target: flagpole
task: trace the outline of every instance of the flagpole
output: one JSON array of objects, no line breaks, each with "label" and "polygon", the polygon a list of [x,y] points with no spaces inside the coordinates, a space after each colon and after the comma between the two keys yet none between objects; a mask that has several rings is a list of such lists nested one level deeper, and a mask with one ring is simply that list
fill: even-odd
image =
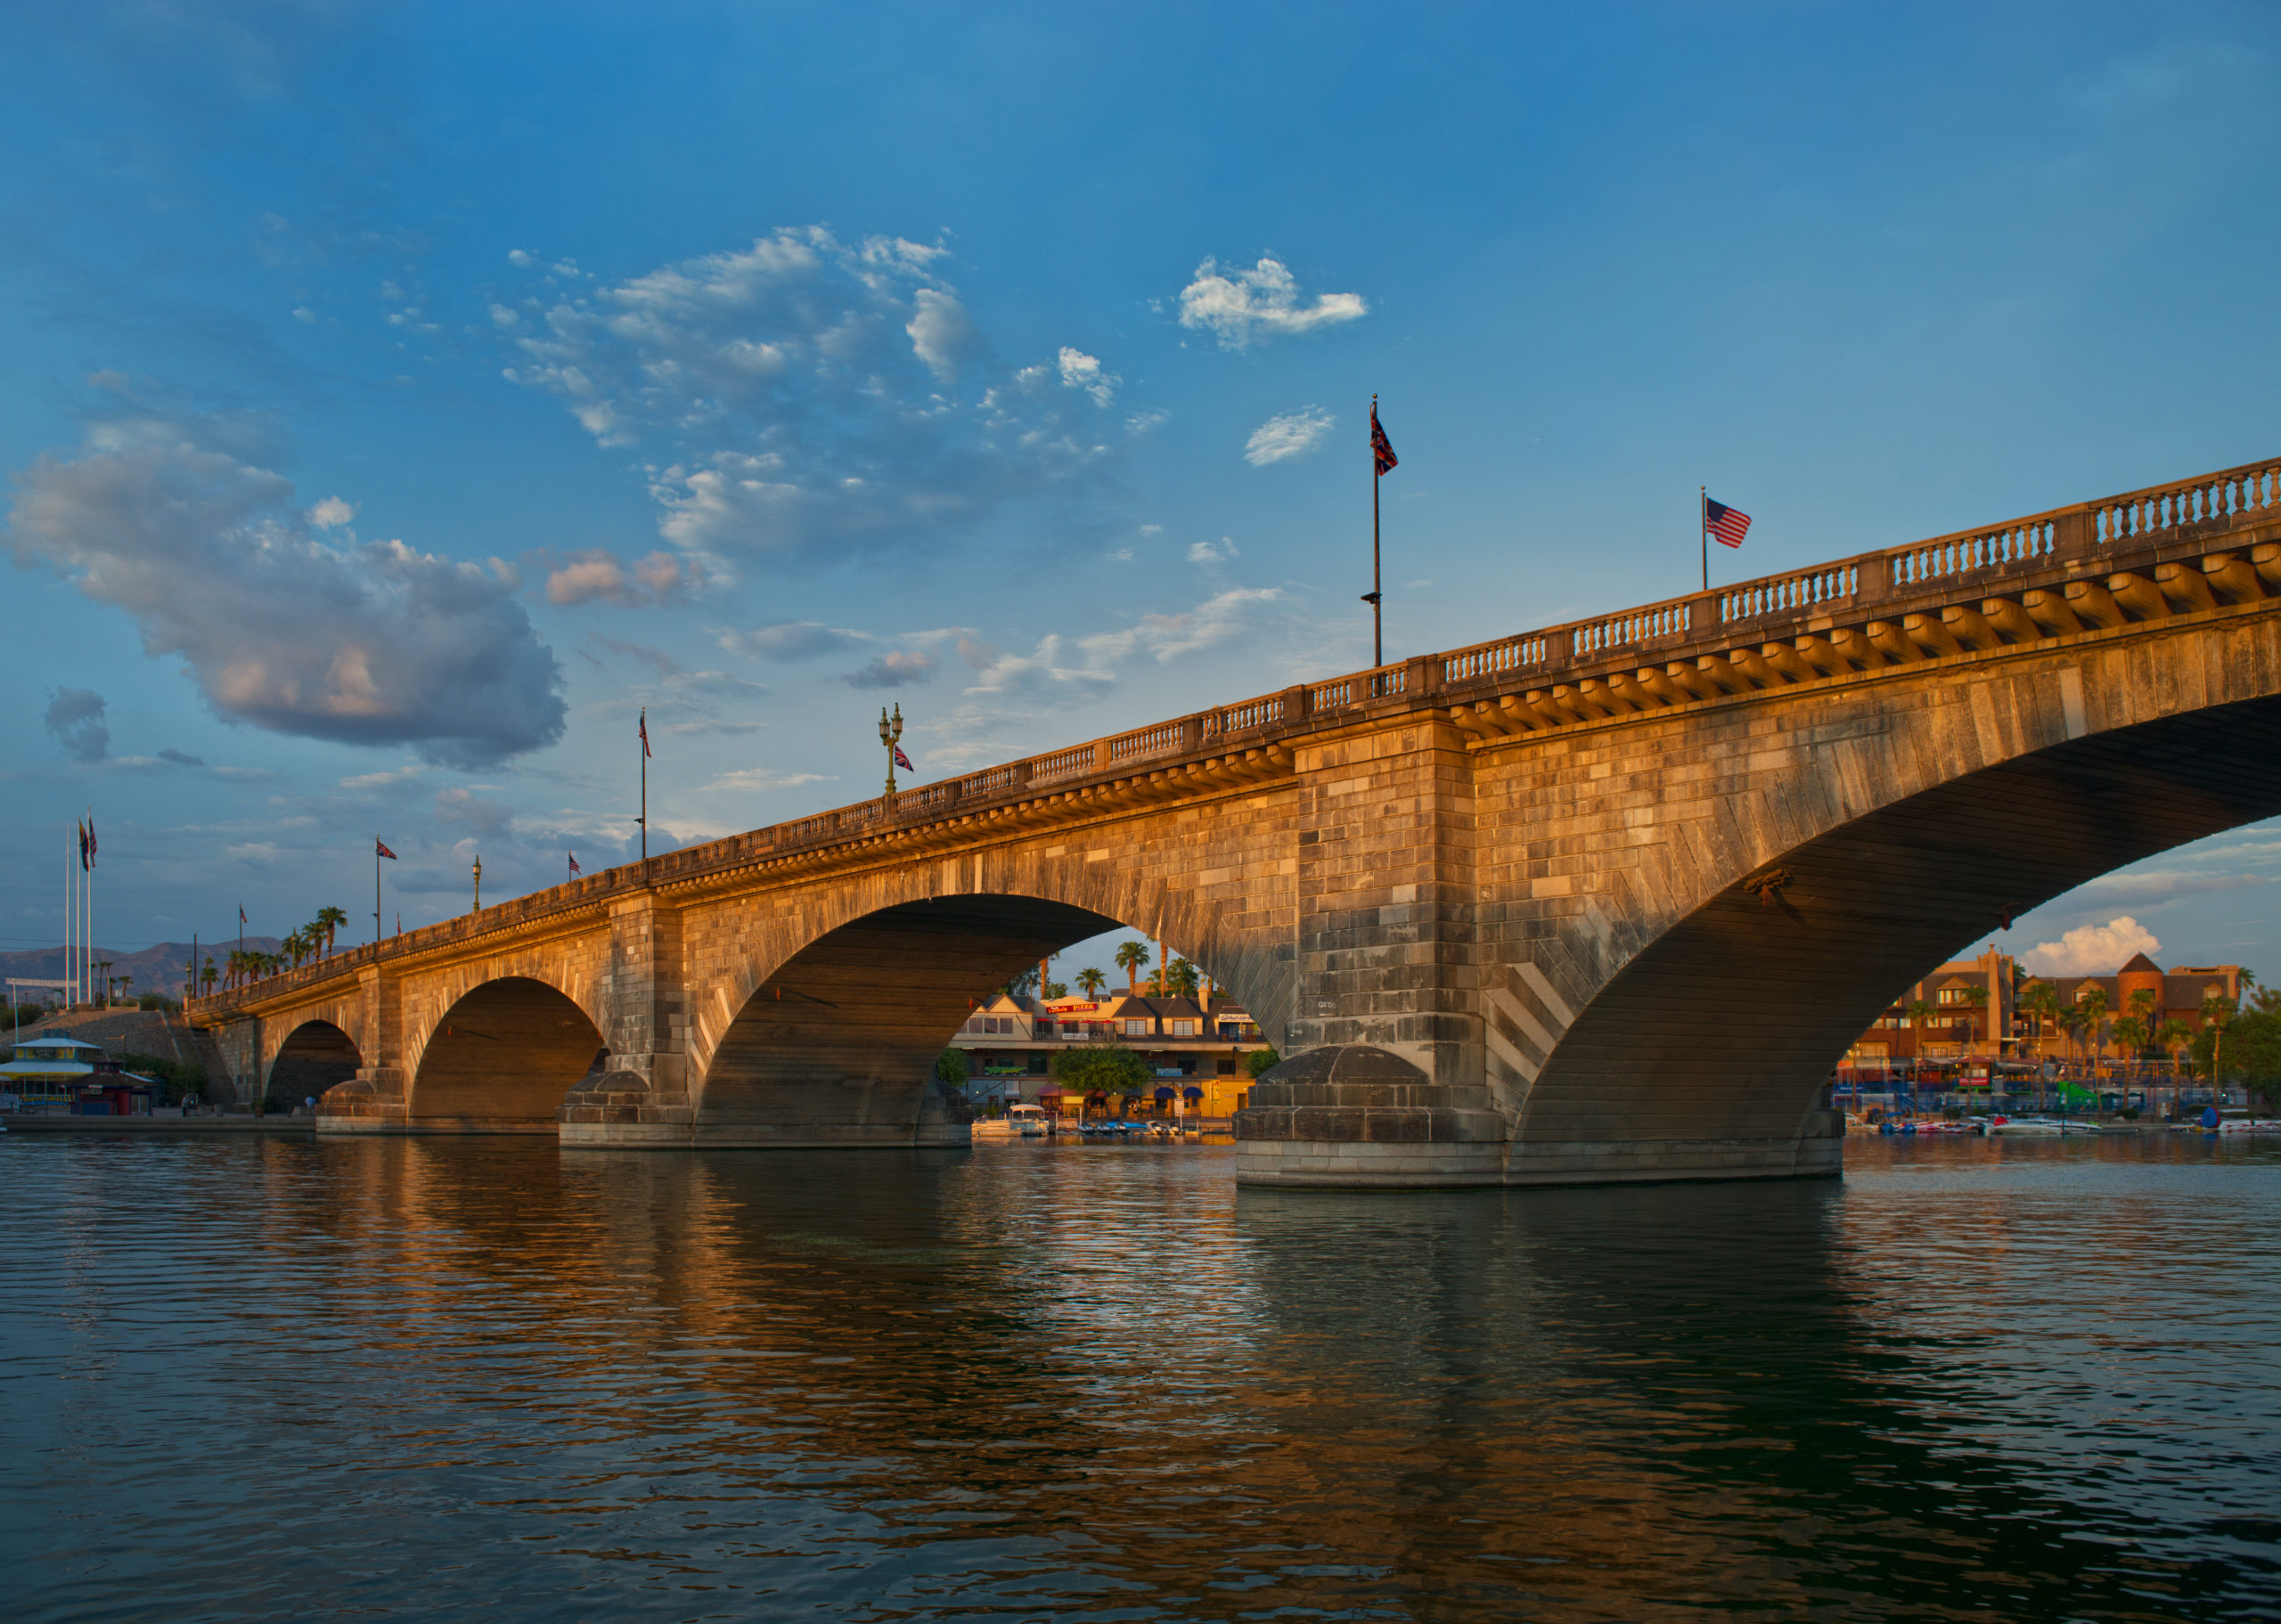
[{"label": "flagpole", "polygon": [[375,873],[375,943],[376,951],[382,938],[382,898],[380,848],[381,842],[376,835],[374,853]]},{"label": "flagpole", "polygon": [[[1374,623],[1374,668],[1383,665],[1380,524],[1380,486],[1382,476],[1378,465],[1378,454],[1374,437],[1371,452],[1373,476],[1373,583],[1372,602]],[[1378,396],[1374,392],[1371,407],[1371,418],[1375,436]]]},{"label": "flagpole", "polygon": [[67,840],[65,910],[61,934],[62,945],[61,977],[66,985],[67,1005],[69,1001],[69,988],[72,977],[72,940],[75,934],[75,918],[73,896],[73,874],[72,859]]},{"label": "flagpole", "polygon": [[646,707],[642,707],[640,718],[640,740],[642,747],[641,773],[641,814],[637,820],[641,828],[641,858],[646,864],[646,763],[649,757],[649,748],[646,735]]},{"label": "flagpole", "polygon": [[1707,571],[1707,486],[1699,486],[1698,537],[1702,558],[1703,590],[1707,592],[1708,588]]}]

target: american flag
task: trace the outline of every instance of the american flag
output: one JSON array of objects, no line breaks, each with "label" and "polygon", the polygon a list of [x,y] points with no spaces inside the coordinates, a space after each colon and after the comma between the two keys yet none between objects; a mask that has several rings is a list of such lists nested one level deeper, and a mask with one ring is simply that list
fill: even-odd
[{"label": "american flag", "polygon": [[1740,548],[1751,522],[1749,515],[1706,497],[1705,501],[1704,525],[1710,535],[1729,548]]},{"label": "american flag", "polygon": [[1370,432],[1376,474],[1381,476],[1398,466],[1398,461],[1387,437],[1378,420],[1376,404],[1374,400],[1370,418]]},{"label": "american flag", "polygon": [[568,871],[571,877],[577,877],[583,872],[575,856],[575,853],[568,853]]}]

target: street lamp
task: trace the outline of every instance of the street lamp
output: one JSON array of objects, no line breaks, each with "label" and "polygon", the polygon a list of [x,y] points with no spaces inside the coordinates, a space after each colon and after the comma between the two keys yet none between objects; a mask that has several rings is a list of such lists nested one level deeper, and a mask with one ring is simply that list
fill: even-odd
[{"label": "street lamp", "polygon": [[482,868],[479,854],[474,861],[472,867],[474,891],[474,911],[480,911],[480,885]]},{"label": "street lamp", "polygon": [[887,708],[883,706],[879,726],[879,735],[887,756],[886,795],[891,800],[896,789],[895,773],[899,739],[903,730],[903,720],[901,716],[897,700],[891,718]]}]

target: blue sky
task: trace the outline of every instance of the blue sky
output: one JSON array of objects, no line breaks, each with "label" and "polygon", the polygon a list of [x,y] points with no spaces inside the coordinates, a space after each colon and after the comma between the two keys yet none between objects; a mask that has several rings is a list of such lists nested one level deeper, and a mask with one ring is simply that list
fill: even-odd
[{"label": "blue sky", "polygon": [[[1368,664],[1368,399],[1376,391],[1403,464],[1386,483],[1389,656],[1462,644],[1687,588],[1698,483],[1757,518],[1737,569],[1758,574],[2270,454],[2281,438],[2272,295],[2281,162],[2281,15],[2268,5],[909,6],[31,4],[0,60],[0,456],[12,478],[0,947],[54,943],[69,820],[92,804],[103,837],[103,944],[228,934],[239,902],[272,932],[337,902],[364,928],[371,836],[402,853],[390,888],[407,926],[462,910],[475,853],[496,898],[631,851],[636,710],[649,706],[659,845],[752,828],[876,791],[878,707],[899,702],[925,779]],[[2280,967],[2281,826],[2178,852],[2026,917],[2007,943],[2159,943],[2158,958]]]}]

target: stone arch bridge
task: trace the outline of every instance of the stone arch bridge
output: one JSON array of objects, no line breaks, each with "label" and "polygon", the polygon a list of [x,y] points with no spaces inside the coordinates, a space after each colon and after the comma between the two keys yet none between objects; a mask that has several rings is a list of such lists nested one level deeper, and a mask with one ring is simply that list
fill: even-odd
[{"label": "stone arch bridge", "polygon": [[544,1130],[568,1144],[724,1147],[958,1144],[966,1131],[930,1082],[932,1061],[977,999],[1048,951],[1124,924],[1181,950],[1243,1000],[1288,1059],[1256,1086],[1239,1122],[1240,1179],[1260,1184],[1488,1184],[1834,1173],[1839,1149],[1824,1089],[1834,1063],[1901,986],[2014,915],[2130,861],[2281,810],[2281,462],[2273,461],[1279,692],[608,871],[194,1002],[242,1089],[320,1099],[322,1132]]}]

